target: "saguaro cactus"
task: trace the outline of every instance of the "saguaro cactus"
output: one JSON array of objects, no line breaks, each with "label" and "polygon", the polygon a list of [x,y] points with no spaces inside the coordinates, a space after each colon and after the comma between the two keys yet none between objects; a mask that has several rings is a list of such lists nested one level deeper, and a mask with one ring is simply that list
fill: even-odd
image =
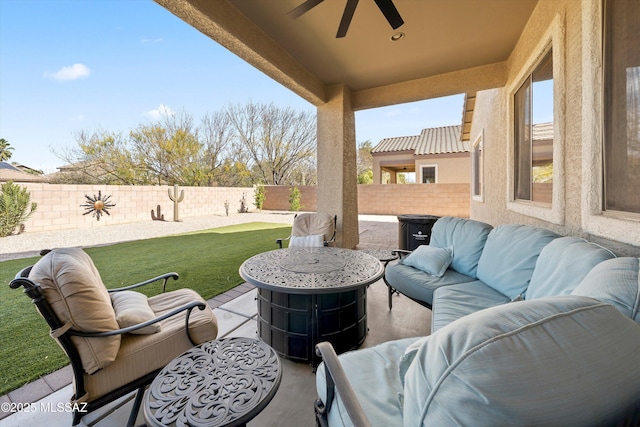
[{"label": "saguaro cactus", "polygon": [[176,183],[174,186],[173,196],[170,189],[168,189],[168,193],[170,200],[174,202],[174,212],[173,219],[176,223],[180,221],[179,216],[179,210],[178,206],[180,202],[184,199],[184,190],[180,190],[180,196],[178,197],[178,193],[179,187]]}]

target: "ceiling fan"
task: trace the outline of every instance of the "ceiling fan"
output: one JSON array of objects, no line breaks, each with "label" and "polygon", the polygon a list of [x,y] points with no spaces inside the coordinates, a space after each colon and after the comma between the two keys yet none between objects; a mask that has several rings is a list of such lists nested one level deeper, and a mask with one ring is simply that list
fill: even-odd
[{"label": "ceiling fan", "polygon": [[[397,29],[405,23],[393,3],[393,0],[374,0],[378,7],[393,29]],[[336,38],[341,38],[345,37],[359,0],[347,0],[345,8],[337,31]],[[325,0],[306,0],[306,1],[290,11],[288,15],[294,18],[297,18],[324,1]]]}]

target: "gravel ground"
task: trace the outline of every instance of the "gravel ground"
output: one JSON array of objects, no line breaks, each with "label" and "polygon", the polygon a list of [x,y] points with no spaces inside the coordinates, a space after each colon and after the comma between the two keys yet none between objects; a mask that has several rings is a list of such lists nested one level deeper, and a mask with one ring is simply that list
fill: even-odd
[{"label": "gravel ground", "polygon": [[180,222],[145,221],[126,224],[112,225],[102,225],[88,228],[54,231],[26,233],[0,238],[0,261],[37,256],[40,250],[61,247],[88,247],[112,244],[117,242],[128,241],[171,235],[229,225],[251,222],[264,222],[288,224],[292,224],[294,213],[274,211],[259,212],[242,214],[234,213],[227,216],[215,215],[187,218]]}]

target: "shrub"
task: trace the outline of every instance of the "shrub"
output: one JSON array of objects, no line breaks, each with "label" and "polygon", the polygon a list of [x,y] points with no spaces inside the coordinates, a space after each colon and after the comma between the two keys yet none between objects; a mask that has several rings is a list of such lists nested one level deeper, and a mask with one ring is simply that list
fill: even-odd
[{"label": "shrub", "polygon": [[255,202],[254,203],[256,207],[258,210],[262,210],[264,202],[266,197],[264,185],[260,184],[257,184],[255,190],[254,198]]},{"label": "shrub", "polygon": [[301,196],[300,190],[299,190],[297,186],[290,189],[289,201],[290,205],[290,210],[295,212],[299,211],[302,207],[300,202]]},{"label": "shrub", "polygon": [[13,234],[17,230],[17,234],[23,231],[25,222],[37,208],[37,203],[30,203],[30,193],[24,188],[10,181],[0,185],[0,237],[4,237]]}]

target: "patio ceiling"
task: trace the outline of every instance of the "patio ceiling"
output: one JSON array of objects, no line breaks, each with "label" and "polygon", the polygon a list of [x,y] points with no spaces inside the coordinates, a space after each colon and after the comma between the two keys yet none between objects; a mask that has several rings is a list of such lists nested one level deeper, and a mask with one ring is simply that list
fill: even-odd
[{"label": "patio ceiling", "polygon": [[[306,0],[154,0],[182,19],[315,105],[322,105],[327,99],[325,92],[331,85],[344,84],[352,92],[352,106],[356,110],[459,93],[471,93],[480,90],[504,85],[506,78],[506,62],[538,0],[393,0],[405,24],[393,31],[373,0],[359,0],[345,38],[335,37],[347,0],[325,0],[296,19],[286,14]],[[391,35],[403,32],[405,37],[398,41],[391,41]]]}]

